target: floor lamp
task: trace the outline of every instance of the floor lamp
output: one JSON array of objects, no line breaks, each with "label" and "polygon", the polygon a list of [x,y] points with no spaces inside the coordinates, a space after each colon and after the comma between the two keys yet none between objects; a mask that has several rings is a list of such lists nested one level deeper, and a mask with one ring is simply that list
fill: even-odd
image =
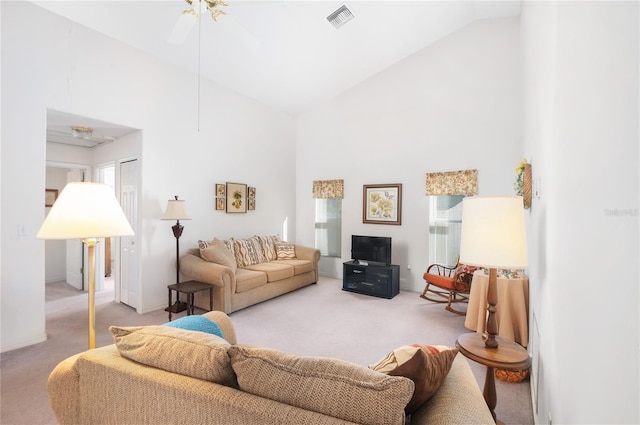
[{"label": "floor lamp", "polygon": [[73,182],[67,184],[53,205],[37,234],[38,239],[81,239],[88,248],[88,305],[89,327],[89,349],[95,348],[95,247],[100,238],[122,236],[132,236],[134,233],[112,189],[105,184],[84,182],[80,183]]},{"label": "floor lamp", "polygon": [[461,335],[455,344],[465,356],[487,366],[487,373],[485,381],[484,394],[488,406],[494,418],[497,401],[495,386],[494,369],[525,370],[530,367],[531,362],[526,350],[517,343],[503,339],[498,336],[498,327],[496,315],[497,295],[497,268],[511,269],[527,267],[527,252],[523,200],[518,196],[490,197],[475,196],[463,199],[460,260],[462,264],[489,268],[489,281],[487,297],[488,307],[486,334],[471,333]]},{"label": "floor lamp", "polygon": [[[174,236],[176,240],[176,284],[180,282],[179,277],[180,272],[179,261],[179,239],[182,234],[184,226],[180,225],[180,220],[189,220],[191,219],[185,208],[185,200],[179,200],[176,195],[174,200],[168,200],[167,206],[164,214],[161,219],[164,220],[176,220],[176,224],[172,228]],[[178,294],[178,299],[174,305],[164,310],[168,311],[170,308],[172,313],[177,313],[186,310],[186,304],[179,301],[179,292]]]}]

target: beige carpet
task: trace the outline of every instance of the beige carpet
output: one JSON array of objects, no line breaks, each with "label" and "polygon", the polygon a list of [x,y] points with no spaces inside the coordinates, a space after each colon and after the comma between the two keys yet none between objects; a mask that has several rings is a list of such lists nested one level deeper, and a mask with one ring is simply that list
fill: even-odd
[{"label": "beige carpet", "polygon": [[[402,292],[392,300],[382,299],[341,291],[341,280],[322,277],[317,284],[231,314],[237,330],[239,342],[276,348],[299,354],[335,357],[365,365],[375,362],[387,352],[400,345],[415,343],[453,345],[459,333],[470,332],[463,325],[464,317],[447,312],[442,305],[424,301],[414,292]],[[47,284],[47,325],[48,341],[0,355],[1,382],[0,425],[26,425],[55,424],[56,420],[49,406],[46,390],[46,380],[53,367],[64,358],[87,349],[87,295],[64,283]],[[161,310],[142,315],[137,314],[132,308],[112,302],[112,292],[104,291],[96,295],[96,337],[98,347],[113,343],[107,328],[111,325],[161,324],[168,320],[167,313]],[[498,404],[496,411],[498,418],[508,424],[533,424],[533,419],[529,381],[513,385],[497,381]],[[474,362],[470,362],[481,389],[484,381],[484,368]]]}]

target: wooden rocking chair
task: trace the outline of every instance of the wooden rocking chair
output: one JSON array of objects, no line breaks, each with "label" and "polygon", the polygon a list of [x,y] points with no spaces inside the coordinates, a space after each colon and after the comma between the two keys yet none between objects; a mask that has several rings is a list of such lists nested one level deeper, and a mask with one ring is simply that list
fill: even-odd
[{"label": "wooden rocking chair", "polygon": [[466,311],[459,311],[453,308],[451,304],[458,303],[468,303],[468,299],[475,267],[471,267],[460,264],[454,267],[450,267],[438,264],[432,264],[428,268],[423,277],[426,282],[426,286],[420,297],[433,302],[442,303],[447,303],[446,310],[459,315],[466,315]]}]

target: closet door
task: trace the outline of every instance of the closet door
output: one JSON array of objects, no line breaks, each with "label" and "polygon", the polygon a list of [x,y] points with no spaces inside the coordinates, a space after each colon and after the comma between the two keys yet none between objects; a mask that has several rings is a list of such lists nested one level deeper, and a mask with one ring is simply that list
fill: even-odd
[{"label": "closet door", "polygon": [[[120,246],[120,301],[134,308],[138,308],[138,251],[136,245],[136,236],[131,236],[121,237]],[[137,195],[138,179],[137,160],[131,160],[120,163],[120,202],[123,210],[132,228],[137,232],[137,224],[138,208]]]},{"label": "closet door", "polygon": [[[86,281],[87,277],[83,272],[85,268],[84,262],[86,257],[84,245],[80,239],[70,239],[66,241],[66,282],[74,287],[83,290],[88,287]],[[72,182],[80,182],[84,181],[84,171],[81,169],[72,169],[67,172],[67,183]]]}]

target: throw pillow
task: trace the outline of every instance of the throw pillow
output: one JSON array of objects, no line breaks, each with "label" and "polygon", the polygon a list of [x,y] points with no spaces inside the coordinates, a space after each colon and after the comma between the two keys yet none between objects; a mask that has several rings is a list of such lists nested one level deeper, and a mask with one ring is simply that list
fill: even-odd
[{"label": "throw pillow", "polygon": [[295,245],[292,243],[284,242],[280,242],[275,244],[277,256],[277,260],[296,259],[295,249]]},{"label": "throw pillow", "polygon": [[231,345],[221,337],[203,332],[196,332],[165,326],[154,326],[126,327],[111,326],[109,329],[114,339],[120,355],[131,360],[160,369],[225,385],[235,385],[235,379],[227,350]]},{"label": "throw pillow", "polygon": [[224,338],[223,333],[217,323],[201,315],[191,315],[189,316],[185,316],[170,322],[165,323],[164,326],[194,331],[204,332]]},{"label": "throw pillow", "polygon": [[404,409],[408,415],[416,411],[419,407],[434,395],[446,377],[458,352],[455,348],[440,346],[418,345],[400,347],[384,356],[379,362],[368,367],[374,370],[394,376],[403,376],[412,380],[415,385],[414,395]]},{"label": "throw pillow", "polygon": [[257,255],[258,263],[263,263],[269,261],[267,252],[265,250],[264,244],[258,236],[254,236],[248,239],[248,243],[252,244],[253,248]]},{"label": "throw pillow", "polygon": [[200,257],[206,261],[216,263],[230,268],[234,273],[237,269],[237,264],[233,254],[226,246],[223,242],[217,239],[212,240],[205,248],[200,248]]},{"label": "throw pillow", "polygon": [[280,238],[276,235],[272,236],[257,236],[257,235],[253,238],[257,238],[261,246],[266,258],[266,261],[272,261],[277,259],[277,256],[275,248],[275,243],[280,242]]},{"label": "throw pillow", "polygon": [[201,250],[206,248],[214,241],[208,241],[198,240],[198,245]]},{"label": "throw pillow", "polygon": [[375,425],[400,422],[404,416],[404,408],[413,393],[414,384],[407,378],[388,376],[349,362],[330,358],[297,356],[276,350],[240,345],[235,345],[229,348],[231,363],[241,390],[266,398],[356,423]]},{"label": "throw pillow", "polygon": [[238,267],[242,268],[250,265],[259,264],[260,262],[260,256],[258,252],[259,246],[255,241],[247,239],[236,239],[234,248],[235,252],[235,257]]},{"label": "throw pillow", "polygon": [[[229,251],[233,254],[234,254],[234,246],[235,246],[233,237],[228,239],[229,240],[223,240],[221,241]],[[198,245],[201,250],[205,249],[213,243],[218,238],[215,238],[211,241],[206,241],[198,240]]]}]

